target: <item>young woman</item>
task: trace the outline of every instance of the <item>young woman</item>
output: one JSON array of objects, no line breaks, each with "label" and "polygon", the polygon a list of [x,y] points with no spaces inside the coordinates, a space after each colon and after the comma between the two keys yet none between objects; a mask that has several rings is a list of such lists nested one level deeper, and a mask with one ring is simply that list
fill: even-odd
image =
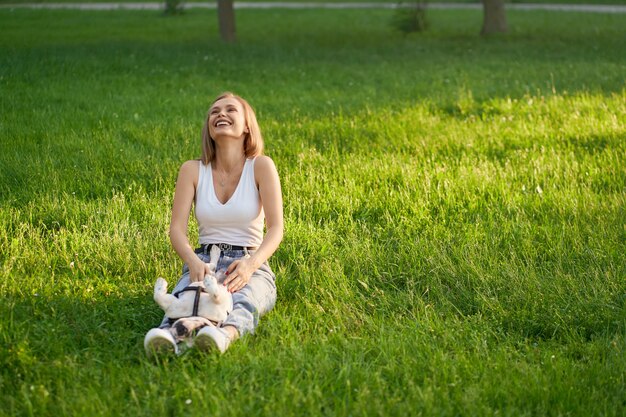
[{"label": "young woman", "polygon": [[[263,154],[263,140],[254,111],[245,99],[231,93],[222,93],[210,107],[202,133],[203,159],[187,161],[181,166],[177,180],[170,227],[170,239],[174,249],[185,263],[182,276],[173,292],[184,288],[192,282],[201,281],[208,272],[209,251],[212,245],[218,245],[222,251],[217,270],[226,269],[226,278],[223,283],[233,295],[233,309],[226,320],[217,327],[207,326],[199,330],[194,339],[194,346],[203,350],[216,349],[223,353],[233,341],[247,333],[253,332],[261,316],[273,307],[276,299],[275,276],[266,261],[276,251],[283,237],[283,210],[280,181],[273,161]],[[143,341],[147,351],[166,350],[177,351],[176,342],[168,329],[169,321],[166,317],[160,327],[150,330]],[[194,203],[199,232],[199,248],[192,248],[187,235],[188,221]]]}]

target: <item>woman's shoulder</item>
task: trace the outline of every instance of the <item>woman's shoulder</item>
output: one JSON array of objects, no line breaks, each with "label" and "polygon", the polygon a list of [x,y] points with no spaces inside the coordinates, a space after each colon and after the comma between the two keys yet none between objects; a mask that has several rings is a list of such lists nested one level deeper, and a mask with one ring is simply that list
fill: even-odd
[{"label": "woman's shoulder", "polygon": [[254,161],[255,171],[258,169],[264,170],[271,169],[275,169],[275,165],[273,160],[268,156],[266,155],[258,155],[260,156],[256,156]]},{"label": "woman's shoulder", "polygon": [[199,169],[201,162],[200,160],[188,160],[183,163],[180,167],[179,172],[179,179],[183,178],[191,181],[195,183],[198,177]]},{"label": "woman's shoulder", "polygon": [[194,171],[197,172],[201,163],[201,161],[197,159],[193,160],[188,160],[182,163],[180,167],[180,172]]},{"label": "woman's shoulder", "polygon": [[262,182],[273,181],[278,175],[276,167],[273,160],[269,157],[265,155],[260,155],[255,158],[254,173],[257,185],[258,186],[260,181]]}]

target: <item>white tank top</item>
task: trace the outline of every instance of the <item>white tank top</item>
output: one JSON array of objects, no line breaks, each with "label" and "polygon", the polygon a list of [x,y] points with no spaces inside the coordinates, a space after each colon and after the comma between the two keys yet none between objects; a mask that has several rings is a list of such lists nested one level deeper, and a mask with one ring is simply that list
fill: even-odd
[{"label": "white tank top", "polygon": [[199,244],[221,243],[249,247],[259,247],[263,236],[264,214],[254,174],[254,165],[255,159],[246,159],[238,186],[230,198],[224,205],[219,201],[215,192],[213,182],[211,164],[205,165],[199,160],[199,175],[195,198],[195,214],[199,227]]}]

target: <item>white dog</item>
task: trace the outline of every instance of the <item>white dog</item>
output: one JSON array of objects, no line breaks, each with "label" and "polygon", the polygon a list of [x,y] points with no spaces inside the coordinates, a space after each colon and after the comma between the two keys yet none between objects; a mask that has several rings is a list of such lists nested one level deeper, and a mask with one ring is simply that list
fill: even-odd
[{"label": "white dog", "polygon": [[165,279],[159,277],[155,283],[154,292],[154,300],[162,308],[172,324],[169,330],[177,343],[182,340],[186,340],[190,344],[189,340],[195,331],[205,326],[214,326],[224,321],[233,308],[233,301],[232,296],[224,285],[218,284],[218,280],[224,280],[224,271],[216,272],[216,269],[220,254],[220,249],[215,244],[210,251],[210,259],[209,266],[212,272],[206,275],[203,281],[194,282],[182,290],[174,294],[167,294],[167,283]]}]

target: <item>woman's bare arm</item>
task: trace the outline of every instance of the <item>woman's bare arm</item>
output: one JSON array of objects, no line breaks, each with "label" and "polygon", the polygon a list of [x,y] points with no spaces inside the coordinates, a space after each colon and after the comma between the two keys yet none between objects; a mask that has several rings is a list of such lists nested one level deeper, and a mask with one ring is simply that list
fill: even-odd
[{"label": "woman's bare arm", "polygon": [[204,279],[205,274],[210,272],[208,265],[198,258],[193,249],[189,241],[187,232],[188,228],[188,223],[195,195],[195,191],[198,179],[199,161],[192,160],[186,162],[181,166],[177,180],[170,226],[170,240],[174,249],[185,263],[189,266],[190,272],[190,281],[193,282]]}]

